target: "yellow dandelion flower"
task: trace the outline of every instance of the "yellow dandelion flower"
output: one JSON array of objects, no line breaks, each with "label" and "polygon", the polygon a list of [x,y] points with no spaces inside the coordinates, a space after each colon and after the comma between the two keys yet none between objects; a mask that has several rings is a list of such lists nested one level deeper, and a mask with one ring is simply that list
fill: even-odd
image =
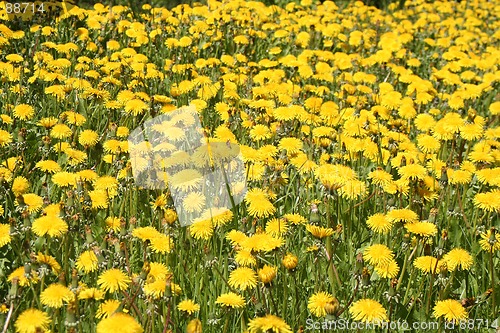
[{"label": "yellow dandelion flower", "polygon": [[437,234],[437,228],[435,224],[430,222],[427,222],[423,221],[425,222],[406,223],[404,227],[411,233],[416,234],[422,237],[428,237],[433,236]]},{"label": "yellow dandelion flower", "polygon": [[61,171],[61,169],[60,165],[56,162],[52,160],[44,160],[36,163],[35,167],[44,172],[50,173],[54,174],[53,173]]},{"label": "yellow dandelion flower", "polygon": [[51,215],[47,215],[38,218],[33,222],[32,227],[32,231],[38,236],[43,236],[47,234],[52,237],[58,237],[64,235],[68,230],[68,226],[66,222],[58,216]]},{"label": "yellow dandelion flower", "polygon": [[480,193],[476,194],[474,198],[474,202],[475,206],[487,211],[492,212],[496,211],[500,212],[500,189],[497,189],[483,193]]},{"label": "yellow dandelion flower", "polygon": [[62,307],[64,303],[68,303],[74,300],[75,296],[71,290],[67,287],[57,283],[55,283],[48,286],[40,295],[41,303],[49,307],[54,308],[58,308]]},{"label": "yellow dandelion flower", "polygon": [[115,269],[109,269],[102,273],[99,277],[97,282],[100,287],[104,290],[113,293],[113,292],[127,289],[128,285],[131,281],[129,277],[124,273],[121,270],[113,268]]},{"label": "yellow dandelion flower", "polygon": [[57,124],[52,127],[52,128],[50,132],[50,137],[58,139],[64,139],[69,137],[73,134],[71,128],[64,124]]},{"label": "yellow dandelion flower", "polygon": [[377,213],[368,218],[366,223],[370,229],[377,233],[385,233],[389,232],[392,228],[393,224],[386,216],[385,214]]},{"label": "yellow dandelion flower", "polygon": [[250,320],[248,325],[249,333],[271,332],[276,333],[292,333],[290,326],[282,319],[276,316],[270,314],[263,317],[258,317]]},{"label": "yellow dandelion flower", "polygon": [[0,129],[0,147],[2,147],[6,146],[10,143],[11,143],[13,138],[11,134],[8,132],[2,129]]},{"label": "yellow dandelion flower", "polygon": [[18,196],[24,193],[28,190],[29,186],[29,182],[28,181],[25,177],[21,176],[19,176],[14,179],[11,189],[15,196]]},{"label": "yellow dandelion flower", "polygon": [[283,266],[289,270],[291,270],[295,269],[298,263],[298,257],[294,255],[295,254],[287,253],[282,260],[282,262]]},{"label": "yellow dandelion flower", "polygon": [[33,107],[29,105],[25,104],[21,104],[16,106],[13,110],[13,117],[22,120],[28,120],[32,119],[35,113],[35,111]]},{"label": "yellow dandelion flower", "polygon": [[309,298],[308,303],[308,308],[311,313],[317,317],[323,317],[327,315],[335,304],[336,300],[330,293],[320,291],[316,293]]},{"label": "yellow dandelion flower", "polygon": [[235,259],[236,263],[241,266],[251,266],[256,265],[256,259],[254,255],[252,254],[251,250],[244,248],[236,252]]},{"label": "yellow dandelion flower", "polygon": [[97,270],[98,266],[98,259],[93,250],[88,250],[81,253],[76,262],[76,268],[86,273],[92,272]]},{"label": "yellow dandelion flower", "polygon": [[189,227],[190,234],[196,239],[202,239],[207,240],[212,236],[214,231],[214,227],[212,221],[209,219],[197,219],[199,220],[195,220],[193,224]]},{"label": "yellow dandelion flower", "polygon": [[386,214],[386,218],[393,223],[403,222],[407,223],[411,223],[419,221],[418,220],[418,216],[416,213],[409,209],[395,209],[390,211]]},{"label": "yellow dandelion flower", "polygon": [[131,316],[127,314],[123,313],[116,313],[102,320],[97,324],[96,331],[98,333],[142,333],[144,330],[136,320]]},{"label": "yellow dandelion flower", "polygon": [[91,130],[84,130],[79,134],[78,141],[82,146],[89,147],[95,146],[99,140],[99,136],[98,135],[95,131]]},{"label": "yellow dandelion flower", "polygon": [[243,290],[254,288],[257,284],[257,276],[254,270],[250,268],[246,267],[239,267],[232,271],[230,274],[228,282],[232,288],[237,288]]},{"label": "yellow dandelion flower", "polygon": [[382,264],[374,266],[375,271],[379,276],[383,278],[387,278],[391,279],[396,277],[398,275],[399,271],[399,267],[396,261],[394,260],[390,260],[389,262]]},{"label": "yellow dandelion flower", "polygon": [[198,312],[200,308],[199,304],[197,304],[193,301],[189,299],[187,299],[180,302],[177,307],[179,311],[185,312],[190,315],[195,312]]},{"label": "yellow dandelion flower", "polygon": [[27,333],[44,332],[48,330],[51,321],[50,316],[46,313],[37,309],[27,309],[20,314],[17,319],[14,325],[17,333]]},{"label": "yellow dandelion flower", "polygon": [[455,248],[450,251],[443,256],[443,260],[446,264],[449,271],[454,271],[452,270],[458,269],[467,270],[471,268],[473,263],[473,258],[466,250],[459,248]]},{"label": "yellow dandelion flower", "polygon": [[264,265],[264,267],[258,270],[258,275],[260,280],[265,284],[269,284],[276,276],[277,272],[277,268],[273,266],[268,265]]},{"label": "yellow dandelion flower", "polygon": [[464,320],[468,318],[468,315],[466,310],[459,301],[450,299],[446,299],[448,300],[437,301],[433,309],[433,313],[436,318],[444,317],[445,320],[449,322],[456,321]]},{"label": "yellow dandelion flower", "polygon": [[245,300],[242,296],[232,292],[231,292],[220,295],[217,299],[215,304],[219,304],[224,307],[229,308],[241,308],[245,306]]},{"label": "yellow dandelion flower", "polygon": [[374,323],[374,324],[388,321],[387,313],[385,308],[381,304],[375,300],[369,299],[362,299],[353,303],[349,308],[349,312],[353,317],[354,320],[361,321],[367,323]]},{"label": "yellow dandelion flower", "polygon": [[394,259],[394,255],[393,251],[386,246],[382,244],[375,244],[366,248],[363,253],[363,258],[367,261],[372,265],[376,266],[380,266],[388,263]]},{"label": "yellow dandelion flower", "polygon": [[0,248],[9,243],[10,243],[11,239],[10,232],[10,225],[8,224],[0,224]]},{"label": "yellow dandelion flower", "polygon": [[435,258],[431,256],[422,256],[417,258],[416,258],[413,263],[414,266],[421,271],[425,273],[433,273],[431,274],[439,273],[441,268],[441,263]]},{"label": "yellow dandelion flower", "polygon": [[62,172],[56,172],[52,177],[52,182],[57,185],[61,187],[70,187],[68,186],[76,187],[78,176],[77,174],[64,171],[60,171]]},{"label": "yellow dandelion flower", "polygon": [[[488,252],[492,252],[500,250],[500,234],[495,228],[491,228],[491,229],[484,233],[481,233],[481,239],[479,242],[480,245],[483,250]],[[0,238],[0,247],[1,245],[1,236]]]},{"label": "yellow dandelion flower", "polygon": [[45,264],[49,266],[54,274],[58,274],[60,272],[61,268],[61,267],[55,258],[49,255],[42,254],[40,251],[36,256],[36,261],[41,264]]},{"label": "yellow dandelion flower", "polygon": [[334,234],[334,229],[330,228],[326,228],[310,224],[309,223],[306,227],[306,230],[311,233],[314,237],[321,239],[327,237],[328,237]]},{"label": "yellow dandelion flower", "polygon": [[114,314],[118,309],[120,306],[121,302],[117,300],[107,300],[100,304],[98,309],[97,309],[95,317],[100,319],[101,318],[107,318]]},{"label": "yellow dandelion flower", "polygon": [[278,237],[273,237],[272,235],[265,233],[257,233],[253,235],[242,240],[240,245],[244,248],[253,251],[257,252],[261,251],[268,252],[280,247],[283,243],[283,239]]},{"label": "yellow dandelion flower", "polygon": [[159,234],[158,236],[151,239],[150,248],[156,253],[163,253],[161,254],[169,253],[172,251],[173,247],[173,242],[170,237],[170,236],[162,234]]}]

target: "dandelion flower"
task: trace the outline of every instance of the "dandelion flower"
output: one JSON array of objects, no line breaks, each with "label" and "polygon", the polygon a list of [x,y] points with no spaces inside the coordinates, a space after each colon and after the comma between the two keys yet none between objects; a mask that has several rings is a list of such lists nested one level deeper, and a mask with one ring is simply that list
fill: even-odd
[{"label": "dandelion flower", "polygon": [[37,212],[41,209],[43,205],[43,201],[42,197],[32,193],[27,193],[29,194],[24,194],[22,195],[24,203],[27,205],[28,212],[31,214]]},{"label": "dandelion flower", "polygon": [[52,177],[52,182],[57,185],[61,187],[67,187],[71,186],[76,187],[78,177],[77,174],[64,171],[63,171],[55,173]]},{"label": "dandelion flower", "polygon": [[291,214],[284,214],[282,217],[289,222],[294,225],[303,224],[307,223],[307,219],[299,214],[293,213]]},{"label": "dandelion flower", "polygon": [[102,320],[97,324],[96,331],[98,333],[142,333],[144,330],[136,320],[131,316],[127,314],[123,313],[115,313],[109,317]]},{"label": "dandelion flower", "polygon": [[472,267],[473,262],[473,258],[466,250],[459,248],[455,248],[450,251],[443,256],[443,261],[446,263],[448,270],[452,271],[458,269],[467,270]]},{"label": "dandelion flower", "polygon": [[96,288],[92,287],[93,288],[85,288],[78,293],[78,299],[80,300],[89,299],[100,300],[104,298],[104,292]]},{"label": "dandelion flower", "polygon": [[254,288],[257,284],[257,277],[254,270],[250,268],[246,267],[240,267],[233,270],[230,274],[230,276],[228,281],[229,285],[233,288],[237,288],[241,290],[245,290],[250,288]]},{"label": "dandelion flower", "polygon": [[309,311],[317,317],[323,317],[327,315],[333,307],[336,300],[330,293],[322,292],[317,292],[309,298],[308,303],[308,307]]},{"label": "dandelion flower", "polygon": [[370,299],[362,299],[355,302],[350,306],[349,311],[353,317],[354,320],[361,321],[367,323],[377,323],[384,322],[388,321],[387,313],[385,308],[378,302],[374,300]]},{"label": "dandelion flower", "polygon": [[278,145],[279,150],[286,150],[288,155],[291,155],[299,152],[303,147],[303,143],[300,139],[292,137],[288,137],[281,139]]},{"label": "dandelion flower", "polygon": [[24,177],[23,176],[19,176],[15,178],[12,185],[12,191],[16,197],[24,193],[28,190],[29,184],[28,180]]},{"label": "dandelion flower", "polygon": [[107,318],[117,311],[120,306],[121,302],[117,300],[107,300],[100,304],[98,309],[97,310],[95,317],[100,319],[101,318]]},{"label": "dandelion flower", "polygon": [[228,308],[241,308],[245,306],[245,299],[241,296],[235,293],[231,292],[220,295],[217,299],[216,303]]},{"label": "dandelion flower", "polygon": [[377,233],[386,233],[392,229],[393,223],[386,216],[386,215],[380,213],[376,213],[368,218],[366,223],[371,230]]},{"label": "dandelion flower", "polygon": [[157,299],[163,296],[165,292],[167,286],[171,286],[169,281],[166,279],[158,279],[154,281],[149,283],[145,283],[143,290],[145,295],[154,299]]},{"label": "dandelion flower", "polygon": [[16,269],[9,275],[7,280],[12,283],[14,282],[12,281],[18,281],[18,285],[21,286],[29,286],[33,283],[34,284],[38,282],[39,280],[38,274],[36,272],[32,272],[31,275],[27,275],[24,266],[22,266]]},{"label": "dandelion flower", "polygon": [[265,284],[269,284],[276,276],[277,272],[277,268],[266,264],[264,267],[258,270],[258,275],[260,280]]},{"label": "dandelion flower", "polygon": [[56,162],[52,160],[44,160],[36,163],[35,167],[41,170],[41,171],[53,174],[53,173],[61,171],[61,169],[60,165]]},{"label": "dandelion flower", "polygon": [[196,318],[191,320],[190,320],[186,327],[186,333],[201,333],[202,331],[202,324],[200,320]]},{"label": "dandelion flower", "polygon": [[50,137],[58,139],[64,139],[70,137],[72,134],[71,128],[64,124],[57,124],[52,127],[52,128],[50,132]]},{"label": "dandelion flower", "polygon": [[284,265],[288,270],[292,270],[295,269],[298,263],[298,258],[294,254],[288,253],[287,253],[282,260],[283,267]]},{"label": "dandelion flower", "polygon": [[146,103],[139,99],[132,99],[128,101],[125,104],[124,108],[126,113],[136,116],[145,112],[149,107]]},{"label": "dandelion flower", "polygon": [[74,295],[72,291],[67,287],[58,283],[55,283],[48,286],[40,295],[41,303],[49,307],[54,308],[59,308],[63,306],[64,302],[68,303],[74,300]]},{"label": "dandelion flower", "polygon": [[193,301],[189,299],[187,299],[180,302],[177,307],[179,310],[185,312],[190,315],[195,312],[199,311],[200,307],[199,304],[197,304]]},{"label": "dandelion flower", "polygon": [[17,333],[29,333],[44,332],[48,330],[48,327],[51,321],[49,315],[46,313],[37,309],[27,309],[19,315],[14,325]]},{"label": "dandelion flower", "polygon": [[433,313],[436,318],[444,317],[446,321],[450,322],[454,321],[458,321],[467,319],[468,315],[466,310],[459,301],[451,299],[446,300],[438,301],[433,309]]},{"label": "dandelion flower", "polygon": [[366,248],[363,253],[363,258],[371,264],[375,266],[379,265],[383,265],[389,263],[394,258],[394,254],[392,250],[391,250],[386,246],[382,244],[375,244]]},{"label": "dandelion flower", "polygon": [[425,167],[419,164],[410,164],[405,166],[404,166],[399,169],[398,172],[404,180],[405,179],[422,179],[427,175],[427,171]]},{"label": "dandelion flower", "polygon": [[91,147],[96,145],[99,139],[98,135],[95,131],[91,130],[83,130],[79,135],[78,141],[82,146],[87,147]]},{"label": "dandelion flower", "polygon": [[395,209],[390,211],[389,211],[386,216],[388,220],[392,222],[393,223],[403,222],[408,223],[417,222],[418,220],[418,216],[416,213],[409,209]]},{"label": "dandelion flower", "polygon": [[416,234],[422,237],[428,237],[433,236],[437,234],[437,228],[435,224],[430,222],[417,222],[413,223],[406,223],[404,227],[411,233]]},{"label": "dandelion flower", "polygon": [[395,260],[391,260],[388,262],[383,264],[377,265],[374,268],[376,273],[383,278],[389,278],[391,279],[396,277],[399,272],[399,267],[396,261]]},{"label": "dandelion flower", "polygon": [[499,211],[500,213],[500,192],[499,188],[494,190],[483,193],[480,193],[476,194],[474,198],[474,205],[486,211],[490,212]]},{"label": "dandelion flower", "polygon": [[99,277],[98,282],[97,280],[98,285],[106,291],[113,292],[127,289],[128,285],[131,281],[129,277],[124,273],[121,270],[113,268],[106,271],[102,273]]},{"label": "dandelion flower", "polygon": [[170,237],[170,236],[163,234],[159,234],[158,236],[151,239],[150,248],[156,253],[163,253],[161,254],[169,253],[172,251],[173,247],[173,242]]},{"label": "dandelion flower", "polygon": [[32,225],[32,229],[35,234],[40,237],[46,235],[46,234],[52,237],[58,237],[64,235],[68,230],[68,226],[66,222],[58,216],[52,215],[46,215],[41,217],[40,217],[35,220]]},{"label": "dandelion flower", "polygon": [[6,224],[0,224],[0,247],[1,247],[7,244],[11,241],[10,230],[10,225]]},{"label": "dandelion flower", "polygon": [[259,218],[263,217],[267,217],[271,215],[276,211],[276,207],[266,198],[257,198],[253,200],[252,200],[250,204],[248,206],[248,212],[251,216]]},{"label": "dandelion flower", "polygon": [[[481,239],[479,242],[480,245],[483,250],[488,252],[492,252],[500,250],[500,234],[496,229],[492,228],[485,233],[481,233]],[[0,247],[1,245],[1,236],[0,237]],[[0,230],[0,235],[1,235],[1,231]]]},{"label": "dandelion flower", "polygon": [[441,266],[440,262],[438,262],[437,258],[430,256],[422,256],[417,258],[416,258],[413,263],[414,266],[421,271],[425,273],[439,273],[440,271]]},{"label": "dandelion flower", "polygon": [[278,237],[273,237],[272,235],[265,233],[257,233],[253,235],[242,240],[240,244],[242,248],[251,250],[257,252],[261,251],[268,252],[273,250],[279,247],[283,244],[283,239]]},{"label": "dandelion flower", "polygon": [[81,253],[76,262],[76,267],[77,269],[86,273],[89,273],[97,270],[98,266],[98,259],[93,250],[89,250]]},{"label": "dandelion flower", "polygon": [[250,135],[251,139],[255,141],[259,141],[267,139],[271,137],[272,133],[267,126],[260,124],[255,125],[250,131]]},{"label": "dandelion flower", "polygon": [[13,116],[18,119],[23,120],[30,120],[34,115],[35,114],[34,109],[32,106],[25,104],[21,104],[16,106],[13,110]]},{"label": "dandelion flower", "polygon": [[321,239],[333,235],[334,231],[332,228],[326,228],[310,224],[309,223],[306,227],[306,230],[311,233],[314,237]]},{"label": "dandelion flower", "polygon": [[49,255],[42,254],[40,251],[35,257],[37,262],[41,264],[45,264],[49,266],[54,274],[58,274],[60,272],[61,268],[61,267],[55,258]]},{"label": "dandelion flower", "polygon": [[252,266],[256,264],[256,259],[254,255],[252,254],[251,250],[244,248],[236,252],[235,259],[236,263],[241,266]]},{"label": "dandelion flower", "polygon": [[196,170],[192,169],[185,169],[173,175],[169,179],[169,185],[175,190],[181,190],[187,192],[195,190],[200,186],[203,180],[202,176],[203,175]]},{"label": "dandelion flower", "polygon": [[3,147],[7,145],[12,142],[12,135],[8,132],[4,130],[0,129],[0,147]]},{"label": "dandelion flower", "polygon": [[251,320],[248,325],[249,333],[271,332],[276,333],[292,333],[290,326],[282,319],[276,316],[270,314],[263,317],[258,317]]},{"label": "dandelion flower", "polygon": [[203,208],[205,205],[206,198],[205,197],[202,193],[194,192],[190,192],[184,199],[182,205],[185,211],[189,213],[192,212],[201,212]]},{"label": "dandelion flower", "polygon": [[91,204],[92,208],[100,209],[104,209],[108,207],[108,192],[105,190],[98,190],[100,189],[96,190],[88,191],[88,194],[91,200]]},{"label": "dandelion flower", "polygon": [[380,169],[379,169],[372,171],[368,174],[368,178],[372,180],[372,183],[381,186],[387,184],[389,184],[393,179],[392,175],[384,170]]},{"label": "dandelion flower", "polygon": [[198,219],[199,220],[195,220],[193,224],[189,227],[190,234],[196,239],[202,239],[207,240],[213,235],[214,227],[212,222],[210,219],[206,219],[202,220]]},{"label": "dandelion flower", "polygon": [[280,219],[274,218],[267,222],[265,230],[267,234],[268,233],[274,236],[279,236],[287,232],[288,228],[288,224],[286,220],[284,219]]}]

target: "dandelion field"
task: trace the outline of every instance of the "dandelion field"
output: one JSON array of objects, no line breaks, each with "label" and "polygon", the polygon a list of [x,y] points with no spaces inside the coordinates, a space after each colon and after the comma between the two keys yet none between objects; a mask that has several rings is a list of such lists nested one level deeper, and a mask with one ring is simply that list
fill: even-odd
[{"label": "dandelion field", "polygon": [[[6,15],[7,1],[0,2],[0,184],[0,332],[190,332],[317,332],[325,330],[310,324],[340,319],[379,325],[362,332],[398,331],[381,327],[381,322],[438,322],[435,332],[498,332],[500,301],[500,5],[492,1],[432,2],[409,0],[401,10],[392,4],[385,12],[356,1],[345,5],[307,0],[278,7],[254,1],[210,1],[206,4],[181,5],[169,10],[148,5],[76,7],[46,15]],[[237,191],[242,200],[213,210],[209,203],[219,199],[202,195],[198,168],[203,153],[170,152],[166,169],[175,170],[179,182],[175,188],[146,188],[137,182],[131,133],[155,117],[171,115],[185,105],[194,109],[210,142],[238,149],[244,162],[244,184]],[[169,129],[154,127],[161,137],[182,143],[187,134],[171,121]],[[183,193],[182,209],[202,216],[184,225],[173,192]]]}]

